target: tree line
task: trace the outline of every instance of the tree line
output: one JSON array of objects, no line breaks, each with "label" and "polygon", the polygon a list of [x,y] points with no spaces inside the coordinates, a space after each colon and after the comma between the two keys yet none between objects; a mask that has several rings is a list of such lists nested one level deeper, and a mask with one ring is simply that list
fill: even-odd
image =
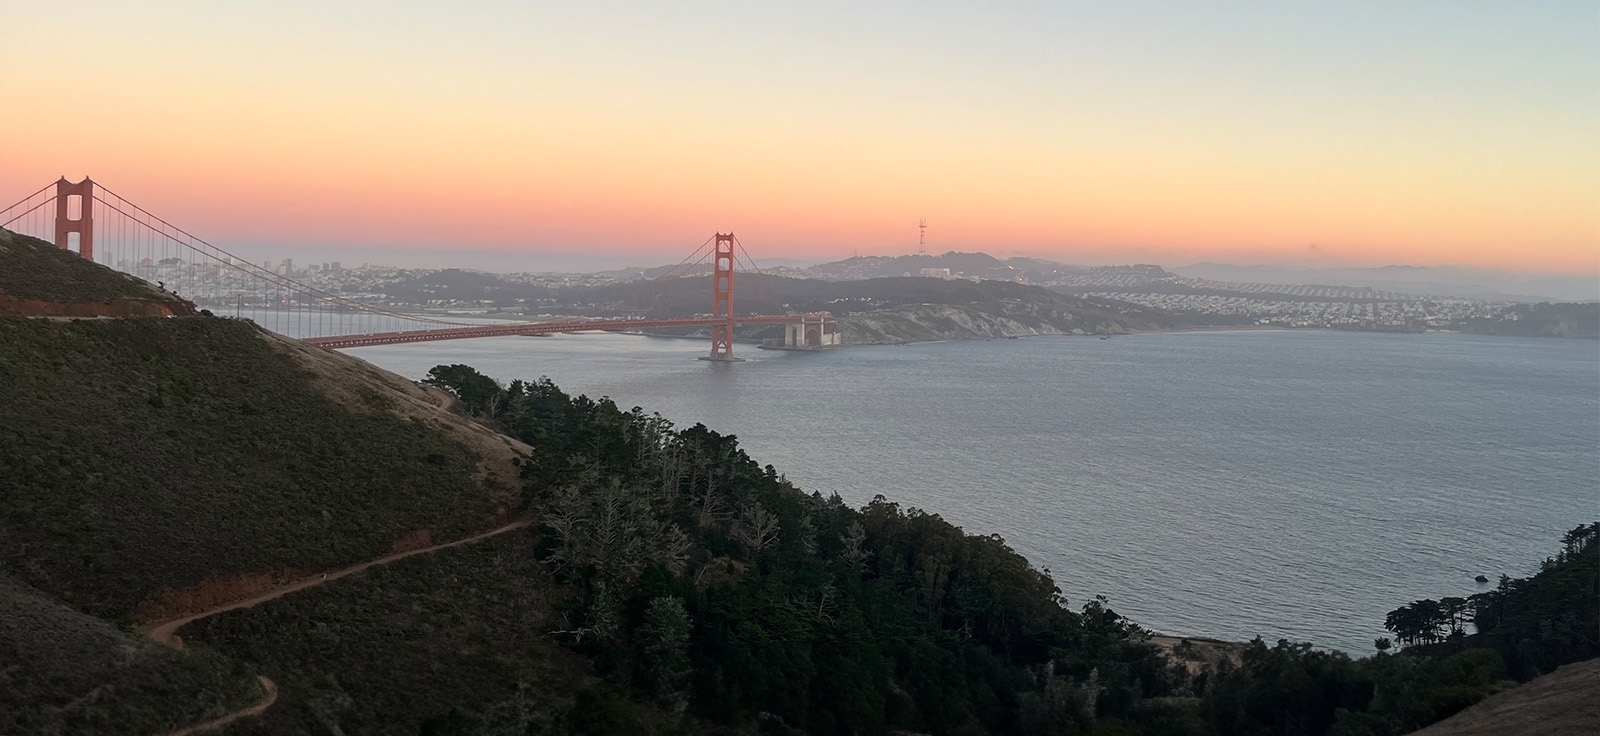
[{"label": "tree line", "polygon": [[562,391],[547,379],[503,385],[464,365],[435,367],[425,382],[455,394],[459,409],[531,445],[534,454],[524,466],[530,508],[541,520],[540,558],[568,588],[562,627],[550,635],[591,658],[611,689],[699,725],[776,733],[1085,734],[1400,734],[1437,721],[1511,684],[1596,652],[1596,524],[1575,529],[1538,574],[1470,598],[1419,601],[1395,610],[1385,622],[1406,650],[1355,658],[1302,643],[1252,641],[1233,662],[1195,671],[1173,665],[1148,642],[1149,634],[1098,599],[1069,607],[1048,573],[1033,567],[998,536],[970,535],[936,515],[878,497],[861,508],[797,488],[771,466],[758,465],[734,438],[698,424],[682,430],[656,414]]}]

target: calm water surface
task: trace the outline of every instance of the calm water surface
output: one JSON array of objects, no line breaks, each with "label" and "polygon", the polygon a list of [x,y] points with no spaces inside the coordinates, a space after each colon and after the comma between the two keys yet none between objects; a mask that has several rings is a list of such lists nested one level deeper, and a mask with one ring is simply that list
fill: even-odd
[{"label": "calm water surface", "polygon": [[349,352],[414,379],[439,363],[467,363],[500,380],[548,376],[568,392],[611,396],[621,407],[643,406],[685,426],[698,422],[738,437],[753,459],[774,465],[800,486],[863,504],[877,494],[936,513],[974,533],[999,533],[1036,565],[1048,568],[1073,604],[1104,594],[1116,610],[1159,632],[1236,639],[1283,637],[1366,654],[1387,611],[1417,598],[1471,594],[1474,575],[1529,574],[1571,526],[1600,518],[1600,345],[1593,341],[1297,331],[1194,333],[933,343],[900,347],[855,347],[815,355],[741,350],[749,362],[725,367],[695,360],[707,347],[698,341],[603,335],[487,339],[366,348]]}]

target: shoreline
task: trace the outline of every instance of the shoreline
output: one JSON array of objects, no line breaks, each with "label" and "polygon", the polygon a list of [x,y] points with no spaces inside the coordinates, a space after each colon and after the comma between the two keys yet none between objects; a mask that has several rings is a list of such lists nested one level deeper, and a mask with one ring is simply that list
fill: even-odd
[{"label": "shoreline", "polygon": [[[1579,340],[1592,340],[1598,338],[1579,336],[1530,335],[1510,335],[1438,329],[1421,330],[1351,329],[1335,327],[1290,327],[1278,325],[1194,325],[1152,329],[1131,329],[1123,332],[1089,333],[1077,334],[1062,332],[1033,334],[960,337],[956,336],[925,340],[906,340],[890,342],[847,342],[836,347],[901,346],[956,341],[1051,338],[1105,338],[1157,334],[1217,333],[1248,332],[1337,332],[1414,335],[1451,334],[1487,337],[1540,338]],[[477,319],[487,322],[542,322],[550,319],[525,315],[497,314],[493,315],[473,315]],[[612,334],[628,334],[659,339],[708,340],[708,336],[676,335],[648,332],[626,331]],[[735,344],[759,345],[762,341],[736,338]]]}]

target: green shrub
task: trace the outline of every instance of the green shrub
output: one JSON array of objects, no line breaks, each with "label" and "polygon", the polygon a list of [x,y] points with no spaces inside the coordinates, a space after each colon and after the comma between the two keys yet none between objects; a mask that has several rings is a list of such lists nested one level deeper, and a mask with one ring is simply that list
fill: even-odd
[{"label": "green shrub", "polygon": [[332,403],[317,392],[290,356],[280,353],[248,322],[200,317],[69,321],[0,317],[0,479],[7,501],[0,509],[0,561],[26,581],[86,611],[114,619],[129,614],[164,587],[180,588],[232,574],[322,570],[383,555],[401,535],[426,527],[442,540],[481,528],[497,511],[475,483],[476,457],[434,429],[380,412],[359,413]]}]

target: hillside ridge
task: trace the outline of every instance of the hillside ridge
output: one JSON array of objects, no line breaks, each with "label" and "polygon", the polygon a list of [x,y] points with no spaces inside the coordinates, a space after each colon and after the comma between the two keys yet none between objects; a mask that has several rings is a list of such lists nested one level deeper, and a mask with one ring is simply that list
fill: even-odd
[{"label": "hillside ridge", "polygon": [[0,228],[0,316],[119,317],[151,317],[199,314],[193,304],[137,278],[101,266],[42,240]]}]

